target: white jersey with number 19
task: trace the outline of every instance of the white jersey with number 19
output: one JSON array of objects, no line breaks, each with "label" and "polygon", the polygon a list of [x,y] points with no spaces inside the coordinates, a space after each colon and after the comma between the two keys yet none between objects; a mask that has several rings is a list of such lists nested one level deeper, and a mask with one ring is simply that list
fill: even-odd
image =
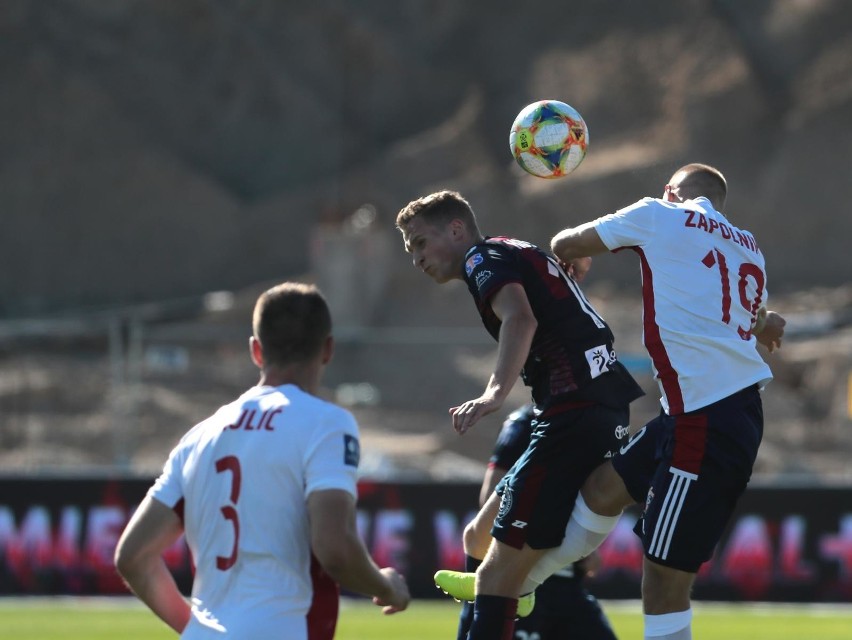
[{"label": "white jersey with number 19", "polygon": [[701,408],[756,383],[762,387],[772,378],[771,371],[756,349],[752,331],[758,310],[765,305],[767,296],[764,258],[753,236],[735,227],[702,196],[679,204],[649,197],[595,221],[594,225],[603,243],[612,251],[624,248],[633,249],[640,256],[642,274],[644,342],[652,361],[662,394],[661,403],[667,414],[676,415]]},{"label": "white jersey with number 19", "polygon": [[316,594],[312,579],[307,497],[316,490],[340,489],[356,496],[356,476],[359,453],[357,424],[349,412],[306,393],[291,384],[278,387],[254,387],[188,432],[171,453],[162,473],[149,492],[152,497],[183,514],[185,535],[196,569],[192,592],[192,617],[181,638],[194,640],[221,637],[310,639],[307,619],[310,607],[317,597],[337,598],[337,591]]}]

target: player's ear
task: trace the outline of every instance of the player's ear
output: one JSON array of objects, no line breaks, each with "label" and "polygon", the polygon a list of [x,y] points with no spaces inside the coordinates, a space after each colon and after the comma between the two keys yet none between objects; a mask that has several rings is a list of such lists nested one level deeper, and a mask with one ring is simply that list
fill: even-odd
[{"label": "player's ear", "polygon": [[328,364],[331,360],[333,356],[334,352],[334,340],[332,335],[329,335],[326,339],[323,345],[322,350],[322,364],[324,365]]},{"label": "player's ear", "polygon": [[454,237],[459,237],[463,235],[466,229],[465,223],[459,218],[455,218],[450,221],[450,231]]},{"label": "player's ear", "polygon": [[258,341],[253,335],[249,340],[249,346],[251,358],[254,364],[261,369],[263,368],[263,354],[262,347],[259,340]]},{"label": "player's ear", "polygon": [[664,193],[663,200],[671,202],[683,202],[684,198],[677,193],[679,186],[667,184],[664,189]]}]

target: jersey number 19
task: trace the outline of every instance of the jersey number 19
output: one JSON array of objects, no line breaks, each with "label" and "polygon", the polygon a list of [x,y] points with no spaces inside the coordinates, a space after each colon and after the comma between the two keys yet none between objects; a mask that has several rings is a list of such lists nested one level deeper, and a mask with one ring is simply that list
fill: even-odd
[{"label": "jersey number 19", "polygon": [[[737,326],[737,331],[742,340],[748,340],[751,336],[751,332],[761,305],[765,283],[765,274],[758,265],[743,261],[738,270],[737,285],[740,305],[750,314],[751,319],[748,327]],[[709,269],[717,267],[720,274],[722,299],[721,307],[723,323],[730,324],[731,320],[731,284],[729,278],[729,270],[725,254],[714,248],[705,255],[701,262]],[[750,279],[753,284],[754,293],[753,297],[749,297],[749,289]]]}]

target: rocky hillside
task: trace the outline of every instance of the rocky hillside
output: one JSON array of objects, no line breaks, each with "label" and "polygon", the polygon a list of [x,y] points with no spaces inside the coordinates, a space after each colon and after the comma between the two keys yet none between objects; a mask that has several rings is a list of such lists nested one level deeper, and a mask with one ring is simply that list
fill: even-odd
[{"label": "rocky hillside", "polygon": [[[465,190],[489,227],[543,240],[563,223],[582,220],[658,191],[672,170],[685,161],[700,160],[720,165],[731,181],[730,215],[758,235],[770,261],[776,286],[788,290],[849,281],[852,271],[845,244],[852,232],[849,216],[837,215],[852,194],[845,171],[852,139],[852,5],[842,0],[767,0],[745,3],[728,0],[623,2],[604,0],[552,4],[536,13],[507,0],[481,5],[448,1],[395,3],[324,0],[312,3],[188,1],[179,3],[8,0],[0,9],[3,97],[0,101],[0,190],[5,232],[0,237],[0,299],[7,315],[27,315],[61,308],[155,300],[225,288],[305,272],[309,230],[319,221],[334,222],[366,202],[376,206],[381,224],[389,224],[402,203],[435,187],[448,185]],[[558,97],[579,109],[591,126],[591,154],[573,177],[550,185],[515,171],[506,149],[508,126],[521,106],[543,97]]]},{"label": "rocky hillside", "polygon": [[[709,0],[626,2],[591,0],[520,10],[518,2],[495,0],[486,6],[443,0],[427,2],[233,2],[190,0],[178,3],[6,0],[0,8],[0,134],[0,197],[4,223],[0,241],[0,429],[4,468],[103,464],[117,457],[140,469],[155,468],[179,432],[254,378],[242,351],[245,314],[260,284],[293,277],[318,279],[330,295],[344,339],[329,381],[329,393],[369,382],[381,403],[354,405],[378,450],[410,454],[406,466],[459,471],[462,458],[482,461],[497,426],[462,441],[445,432],[446,407],[479,389],[493,353],[463,289],[435,287],[412,269],[391,228],[395,214],[408,200],[440,187],[460,188],[471,200],[485,229],[546,243],[554,231],[658,192],[673,170],[688,161],[719,165],[731,182],[728,215],[757,236],[770,264],[770,289],[797,329],[772,362],[779,379],[766,399],[775,430],[767,434],[763,471],[844,474],[849,426],[845,387],[852,362],[844,324],[850,304],[852,218],[843,214],[852,186],[846,174],[852,138],[852,4],[839,0]],[[514,166],[507,149],[508,126],[522,106],[545,96],[564,100],[579,109],[591,128],[590,155],[573,175],[557,182],[533,179]],[[636,264],[617,256],[596,261],[588,288],[616,329],[622,352],[640,354]],[[108,356],[108,335],[133,349],[179,345],[186,368],[163,375],[154,355],[129,373]],[[145,306],[146,339],[134,344],[132,324],[110,325],[97,310],[170,300],[167,314]],[[28,318],[59,315],[75,319],[74,337],[46,340]],[[200,313],[202,294],[220,289],[239,293],[227,318]],[[181,334],[184,344],[159,324],[166,320],[236,328]],[[655,410],[653,384],[645,379],[649,402],[636,410],[644,418]],[[115,423],[133,424],[133,438],[118,441]]]}]

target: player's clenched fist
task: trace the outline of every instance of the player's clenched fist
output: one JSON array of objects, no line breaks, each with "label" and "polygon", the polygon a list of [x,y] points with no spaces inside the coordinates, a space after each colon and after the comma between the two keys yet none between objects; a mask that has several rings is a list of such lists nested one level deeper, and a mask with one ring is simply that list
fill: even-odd
[{"label": "player's clenched fist", "polygon": [[380,571],[389,583],[389,593],[383,597],[374,596],[373,601],[375,605],[383,607],[383,614],[392,614],[406,609],[410,601],[410,597],[409,590],[404,577],[391,567],[384,567]]}]

